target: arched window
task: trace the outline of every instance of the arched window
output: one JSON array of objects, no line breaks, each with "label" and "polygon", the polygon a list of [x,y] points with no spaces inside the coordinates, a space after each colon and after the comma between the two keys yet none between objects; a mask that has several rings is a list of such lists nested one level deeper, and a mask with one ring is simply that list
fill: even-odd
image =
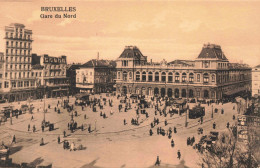
[{"label": "arched window", "polygon": [[189,82],[194,82],[194,75],[195,74],[191,73],[189,75]]},{"label": "arched window", "polygon": [[166,73],[164,72],[162,72],[161,81],[164,82],[166,81]]},{"label": "arched window", "polygon": [[123,80],[126,81],[127,81],[127,72],[125,70],[123,73]]},{"label": "arched window", "polygon": [[203,81],[204,83],[208,83],[209,81],[209,77],[208,73],[204,73],[203,76]]},{"label": "arched window", "polygon": [[136,81],[140,81],[140,72],[138,72],[140,71],[136,72]]},{"label": "arched window", "polygon": [[153,81],[153,74],[154,73],[150,72],[148,74],[148,80],[149,82]]},{"label": "arched window", "polygon": [[142,72],[142,81],[146,81],[146,72]]},{"label": "arched window", "polygon": [[210,77],[212,77],[211,81],[214,82],[215,82],[215,75],[213,73],[212,76]]},{"label": "arched window", "polygon": [[172,97],[172,89],[170,87],[167,92],[168,97]]},{"label": "arched window", "polygon": [[189,98],[193,98],[194,97],[193,90],[191,88],[189,91]]},{"label": "arched window", "polygon": [[186,73],[182,73],[182,82],[186,82],[187,77]]},{"label": "arched window", "polygon": [[158,96],[159,92],[159,90],[156,86],[156,88],[154,88],[154,96]]},{"label": "arched window", "polygon": [[165,89],[166,88],[161,88],[161,97],[165,97],[165,91],[166,93]]},{"label": "arched window", "polygon": [[155,81],[159,81],[159,72],[155,72]]},{"label": "arched window", "polygon": [[180,80],[180,76],[178,72],[176,72],[175,75],[175,82],[177,82],[177,84]]},{"label": "arched window", "polygon": [[174,92],[174,94],[175,98],[179,98],[179,89],[175,89]]},{"label": "arched window", "polygon": [[204,98],[209,98],[209,94],[208,90],[204,90]]},{"label": "arched window", "polygon": [[187,97],[186,96],[186,89],[182,89],[182,93],[181,93],[183,98]]},{"label": "arched window", "polygon": [[173,76],[172,72],[169,72],[168,75],[168,82],[171,83],[173,82]]}]

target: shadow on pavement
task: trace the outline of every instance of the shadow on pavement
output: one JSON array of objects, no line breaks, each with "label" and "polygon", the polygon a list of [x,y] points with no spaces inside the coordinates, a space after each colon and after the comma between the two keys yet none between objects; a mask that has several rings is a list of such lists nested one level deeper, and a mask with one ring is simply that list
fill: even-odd
[{"label": "shadow on pavement", "polygon": [[38,158],[37,158],[33,161],[28,164],[28,167],[35,167],[40,164],[45,160],[40,157]]},{"label": "shadow on pavement", "polygon": [[183,160],[182,159],[178,165],[167,164],[165,163],[161,163],[160,166],[156,166],[154,165],[147,168],[159,168],[157,167],[164,168],[190,168],[187,166],[185,166],[185,161]]},{"label": "shadow on pavement", "polygon": [[22,151],[23,146],[16,146],[14,147],[10,147],[10,155],[14,154],[15,153],[20,151],[21,149]]},{"label": "shadow on pavement", "polygon": [[81,167],[79,168],[102,168],[98,166],[95,166],[96,163],[99,158],[96,159],[89,163],[84,165]]}]

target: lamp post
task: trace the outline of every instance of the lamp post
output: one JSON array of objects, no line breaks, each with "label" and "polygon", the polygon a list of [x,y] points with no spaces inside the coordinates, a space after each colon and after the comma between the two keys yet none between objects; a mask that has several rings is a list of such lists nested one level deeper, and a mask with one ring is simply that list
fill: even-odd
[{"label": "lamp post", "polygon": [[96,127],[97,120],[95,118],[95,132],[97,132]]},{"label": "lamp post", "polygon": [[185,127],[189,126],[188,125],[187,118],[188,120],[187,116],[188,117],[189,110],[188,97],[188,86],[189,82],[187,78],[187,84],[186,82],[187,86],[186,98],[187,100],[187,106],[185,120]]},{"label": "lamp post", "polygon": [[212,115],[214,114],[213,111],[213,104],[212,107],[212,111],[211,118],[215,117]]},{"label": "lamp post", "polygon": [[186,114],[185,119],[185,127],[189,126],[188,125],[187,118],[189,110],[189,105],[187,104]]}]

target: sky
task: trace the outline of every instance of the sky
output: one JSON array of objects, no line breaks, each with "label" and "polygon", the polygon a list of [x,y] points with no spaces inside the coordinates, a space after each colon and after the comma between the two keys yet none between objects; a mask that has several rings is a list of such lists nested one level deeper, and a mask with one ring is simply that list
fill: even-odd
[{"label": "sky", "polygon": [[[125,46],[133,45],[138,47],[145,56],[154,61],[161,61],[164,59],[169,62],[178,59],[186,59],[193,60],[198,56],[204,43],[212,43],[220,45],[230,62],[242,62],[254,66],[260,64],[260,1],[194,1],[97,1],[75,0],[71,1],[51,0],[11,0],[7,2],[0,0],[0,52],[4,52],[4,28],[13,22],[25,24],[26,28],[33,30],[33,37],[32,52],[39,54],[48,54],[52,56],[57,56],[66,55],[69,63],[84,63],[91,59],[96,59],[98,51],[100,59],[117,59],[122,52]],[[40,14],[50,15],[54,15],[59,12],[45,12],[41,11],[41,7],[76,7],[76,12],[70,14],[76,14],[76,18],[51,18],[40,18]]]}]

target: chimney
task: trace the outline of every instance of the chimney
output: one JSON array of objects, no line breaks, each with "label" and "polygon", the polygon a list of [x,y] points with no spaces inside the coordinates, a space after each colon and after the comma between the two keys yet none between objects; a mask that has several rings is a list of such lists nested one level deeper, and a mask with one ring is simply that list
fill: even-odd
[{"label": "chimney", "polygon": [[99,51],[97,54],[97,60],[99,60]]}]

